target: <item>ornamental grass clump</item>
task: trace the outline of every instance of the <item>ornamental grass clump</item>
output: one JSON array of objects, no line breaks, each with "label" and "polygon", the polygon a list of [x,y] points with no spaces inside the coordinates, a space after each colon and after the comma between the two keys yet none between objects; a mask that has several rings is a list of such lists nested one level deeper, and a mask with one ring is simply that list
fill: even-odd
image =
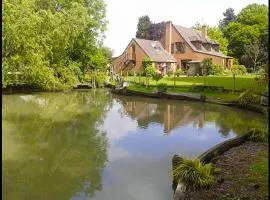
[{"label": "ornamental grass clump", "polygon": [[173,172],[173,176],[177,178],[178,181],[183,183],[186,186],[187,190],[196,190],[205,189],[207,188],[213,183],[214,179],[213,172],[214,174],[214,169],[211,164],[203,164],[200,160],[196,159],[194,160],[184,159],[180,165],[176,168],[175,168]]},{"label": "ornamental grass clump", "polygon": [[249,139],[255,142],[261,142],[266,143],[268,140],[268,129],[266,128],[254,128],[250,130],[252,131],[251,132],[249,136]]},{"label": "ornamental grass clump", "polygon": [[239,99],[238,97],[238,102],[241,107],[246,107],[251,104],[258,104],[260,102],[260,98],[259,96],[252,93],[252,92],[248,90],[240,94]]}]

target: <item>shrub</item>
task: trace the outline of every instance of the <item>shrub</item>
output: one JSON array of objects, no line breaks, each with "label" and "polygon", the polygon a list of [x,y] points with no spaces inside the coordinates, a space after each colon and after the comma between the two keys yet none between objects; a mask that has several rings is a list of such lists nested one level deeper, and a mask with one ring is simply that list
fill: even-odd
[{"label": "shrub", "polygon": [[166,92],[167,90],[167,84],[163,83],[161,83],[157,85],[157,91],[160,92]]},{"label": "shrub", "polygon": [[167,74],[169,77],[173,76],[173,70],[168,70]]},{"label": "shrub", "polygon": [[236,75],[242,75],[247,73],[247,70],[245,66],[243,65],[233,65],[231,68],[232,73]]},{"label": "shrub", "polygon": [[96,75],[96,80],[95,78],[97,86],[99,87],[105,84],[106,78],[106,74],[102,72],[98,72]]},{"label": "shrub", "polygon": [[147,66],[145,70],[146,76],[151,76],[155,75],[156,71],[156,68],[154,66],[150,65],[148,66]]},{"label": "shrub", "polygon": [[206,164],[204,165],[200,160],[196,159],[194,160],[184,159],[180,165],[174,169],[173,173],[174,177],[175,177],[185,185],[188,190],[197,190],[207,188],[213,183],[214,179],[213,172],[214,174],[214,169],[211,164]]},{"label": "shrub", "polygon": [[247,107],[247,105],[252,104],[258,104],[260,102],[260,98],[259,96],[254,94],[249,90],[246,91],[240,94],[239,99],[238,97],[238,102],[241,107]]},{"label": "shrub", "polygon": [[208,72],[209,75],[219,75],[223,74],[224,70],[221,66],[216,64],[212,64],[209,69]]},{"label": "shrub", "polygon": [[162,74],[160,73],[155,73],[152,77],[154,81],[155,79],[156,83],[161,79],[162,79]]},{"label": "shrub", "polygon": [[180,67],[177,71],[176,69],[175,75],[179,77],[180,75],[184,75],[184,72]]},{"label": "shrub", "polygon": [[267,128],[253,128],[251,131],[251,133],[249,137],[249,139],[255,142],[267,142],[268,140],[268,132]]}]

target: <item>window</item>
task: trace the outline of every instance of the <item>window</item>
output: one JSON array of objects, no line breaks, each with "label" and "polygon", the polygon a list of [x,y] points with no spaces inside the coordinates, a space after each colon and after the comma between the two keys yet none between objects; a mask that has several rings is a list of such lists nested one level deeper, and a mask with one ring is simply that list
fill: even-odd
[{"label": "window", "polygon": [[211,50],[211,45],[208,43],[204,43],[203,45],[206,50],[209,51]]},{"label": "window", "polygon": [[217,44],[213,44],[212,47],[216,52],[219,52],[219,45]]},{"label": "window", "polygon": [[175,43],[171,44],[171,54],[174,54],[175,53],[175,49],[173,48],[175,48],[175,44],[173,44]]},{"label": "window", "polygon": [[201,50],[201,43],[198,41],[192,41],[192,43],[195,47],[196,49]]},{"label": "window", "polygon": [[184,53],[185,51],[185,44],[182,42],[177,42],[176,41],[175,46],[176,53]]}]

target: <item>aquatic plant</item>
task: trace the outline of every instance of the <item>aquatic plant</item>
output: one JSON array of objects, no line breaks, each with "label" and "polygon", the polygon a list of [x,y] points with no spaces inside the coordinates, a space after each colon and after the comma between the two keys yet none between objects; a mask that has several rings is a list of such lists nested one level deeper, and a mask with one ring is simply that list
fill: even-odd
[{"label": "aquatic plant", "polygon": [[213,172],[214,174],[214,169],[212,165],[210,164],[204,164],[199,160],[198,159],[192,160],[188,159],[184,159],[179,166],[174,169],[173,174],[174,177],[177,177],[178,181],[183,183],[189,191],[190,190],[197,190],[207,188],[213,183],[214,179]]}]

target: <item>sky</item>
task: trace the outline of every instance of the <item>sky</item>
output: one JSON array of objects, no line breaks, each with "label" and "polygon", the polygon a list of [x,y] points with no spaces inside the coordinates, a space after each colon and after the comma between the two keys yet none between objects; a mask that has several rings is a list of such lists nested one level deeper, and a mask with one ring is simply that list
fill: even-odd
[{"label": "sky", "polygon": [[171,21],[175,24],[187,27],[192,27],[197,22],[206,24],[212,26],[217,26],[220,19],[223,19],[223,13],[229,7],[233,8],[236,14],[238,14],[240,10],[249,4],[253,3],[264,4],[268,5],[268,0],[104,0],[107,6],[106,9],[107,10],[106,14],[108,22],[107,30],[105,33],[105,37],[104,44],[113,50],[113,56],[119,56],[124,50],[132,38],[135,38],[137,28],[138,18],[144,15],[148,15],[151,21],[155,23],[163,21]]}]

